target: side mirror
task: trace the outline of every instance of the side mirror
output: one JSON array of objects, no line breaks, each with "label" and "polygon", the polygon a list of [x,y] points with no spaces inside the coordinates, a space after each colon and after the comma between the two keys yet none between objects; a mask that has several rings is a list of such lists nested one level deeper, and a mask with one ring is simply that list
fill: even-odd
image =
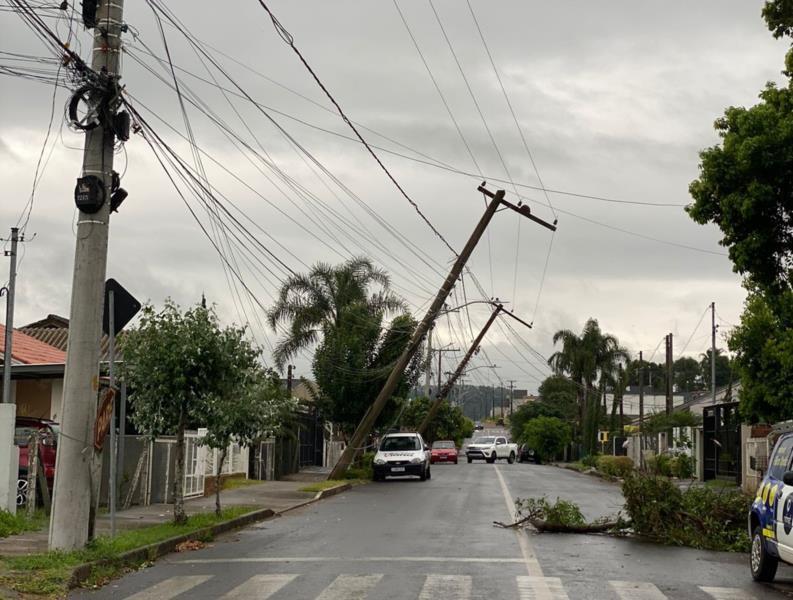
[{"label": "side mirror", "polygon": [[785,485],[789,485],[793,486],[793,471],[788,471],[783,474],[783,481]]}]

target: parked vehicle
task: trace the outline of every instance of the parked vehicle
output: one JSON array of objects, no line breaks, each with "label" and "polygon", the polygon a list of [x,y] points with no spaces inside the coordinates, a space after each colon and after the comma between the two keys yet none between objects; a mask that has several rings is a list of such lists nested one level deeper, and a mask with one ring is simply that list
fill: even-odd
[{"label": "parked vehicle", "polygon": [[431,478],[431,457],[429,449],[419,433],[396,433],[385,435],[373,460],[373,481],[382,481],[389,476],[418,476],[422,481]]},{"label": "parked vehicle", "polygon": [[493,463],[499,459],[506,459],[510,465],[515,462],[518,450],[517,444],[512,443],[508,443],[506,438],[502,436],[487,436],[485,437],[476,438],[466,447],[466,456],[469,464],[474,460],[484,460],[489,463]]},{"label": "parked vehicle", "polygon": [[528,444],[524,444],[519,447],[518,457],[518,461],[522,463],[525,462],[532,462],[539,465],[541,461],[538,454]]},{"label": "parked vehicle", "polygon": [[476,431],[480,431],[484,429],[484,427],[482,423],[478,421],[475,424],[474,428]]},{"label": "parked vehicle", "polygon": [[450,440],[442,440],[433,442],[431,453],[431,464],[449,462],[458,463],[458,452],[455,442]]},{"label": "parked vehicle", "polygon": [[53,486],[56,460],[57,441],[59,430],[59,423],[46,419],[40,419],[29,417],[17,417],[15,425],[15,444],[19,449],[18,477],[17,490],[17,505],[25,504],[27,497],[28,480],[27,482],[29,460],[28,451],[29,439],[32,433],[39,432],[39,447],[40,459],[39,468],[43,472],[50,490]]},{"label": "parked vehicle", "polygon": [[751,541],[750,566],[752,576],[755,580],[769,582],[775,577],[779,562],[793,564],[793,431],[782,435],[776,442],[772,456],[768,464],[768,469],[749,512],[748,521],[749,533]]}]

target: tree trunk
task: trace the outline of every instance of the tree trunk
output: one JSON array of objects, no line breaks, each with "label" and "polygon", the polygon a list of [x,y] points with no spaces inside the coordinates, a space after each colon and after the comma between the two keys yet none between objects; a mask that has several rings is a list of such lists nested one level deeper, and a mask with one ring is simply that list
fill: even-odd
[{"label": "tree trunk", "polygon": [[224,447],[219,454],[219,459],[216,466],[215,492],[216,500],[215,512],[217,516],[221,516],[220,490],[221,492],[221,478],[222,466],[226,458],[228,447]]},{"label": "tree trunk", "polygon": [[180,410],[179,422],[176,434],[175,453],[175,468],[173,485],[174,507],[174,523],[179,524],[183,524],[188,520],[184,508],[184,479],[185,473],[184,469],[185,465],[185,440],[186,416],[183,406]]},{"label": "tree trunk", "polygon": [[620,436],[623,437],[625,436],[624,423],[624,392],[621,390],[619,400],[619,422]]}]

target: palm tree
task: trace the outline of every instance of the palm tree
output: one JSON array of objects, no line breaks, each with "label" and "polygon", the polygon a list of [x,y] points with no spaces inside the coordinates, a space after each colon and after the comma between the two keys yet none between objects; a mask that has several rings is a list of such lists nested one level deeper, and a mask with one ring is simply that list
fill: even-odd
[{"label": "palm tree", "polygon": [[559,330],[553,337],[554,344],[562,342],[562,349],[551,355],[548,362],[557,374],[567,374],[579,385],[579,424],[581,428],[583,445],[586,452],[593,452],[600,413],[599,394],[592,400],[595,390],[595,382],[599,380],[599,388],[602,393],[608,380],[614,377],[620,364],[628,359],[627,350],[621,346],[615,336],[603,333],[596,319],[590,318],[586,323],[580,335],[570,330]]},{"label": "palm tree", "polygon": [[[341,324],[343,315],[351,308],[364,308],[363,312],[379,319],[387,313],[405,311],[405,302],[391,291],[389,278],[386,272],[374,266],[368,258],[357,257],[337,266],[320,263],[315,264],[308,274],[296,274],[289,277],[281,288],[275,305],[267,313],[268,322],[275,331],[280,324],[287,326],[284,336],[276,345],[273,354],[274,362],[279,370],[300,351],[317,343],[325,333]],[[372,286],[376,291],[369,291]]]}]

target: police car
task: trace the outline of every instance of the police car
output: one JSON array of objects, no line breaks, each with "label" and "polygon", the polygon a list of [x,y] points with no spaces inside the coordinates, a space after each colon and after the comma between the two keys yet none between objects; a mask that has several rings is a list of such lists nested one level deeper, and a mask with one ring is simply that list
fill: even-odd
[{"label": "police car", "polygon": [[788,426],[776,442],[766,475],[759,488],[749,514],[749,532],[751,540],[750,565],[752,575],[755,580],[769,582],[774,579],[780,561],[793,565],[793,428]]}]

